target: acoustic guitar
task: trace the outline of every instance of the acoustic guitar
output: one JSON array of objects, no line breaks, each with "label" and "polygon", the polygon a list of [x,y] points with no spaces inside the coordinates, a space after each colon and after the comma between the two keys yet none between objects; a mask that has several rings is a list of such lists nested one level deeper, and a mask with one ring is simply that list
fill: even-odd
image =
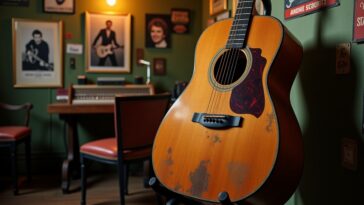
[{"label": "acoustic guitar", "polygon": [[98,45],[96,48],[96,53],[99,58],[103,58],[114,53],[114,51],[113,50],[117,48],[114,48],[112,44],[107,44],[109,45]]},{"label": "acoustic guitar", "polygon": [[155,174],[160,183],[172,192],[206,203],[219,203],[222,195],[228,196],[233,203],[254,204],[284,204],[295,190],[300,179],[303,165],[303,153],[300,129],[290,103],[290,90],[299,67],[302,55],[302,47],[287,29],[275,18],[268,16],[252,16],[253,0],[239,0],[237,7],[235,18],[218,22],[207,28],[201,36],[196,46],[194,72],[190,83],[168,112],[161,124],[154,143],[152,157]]}]

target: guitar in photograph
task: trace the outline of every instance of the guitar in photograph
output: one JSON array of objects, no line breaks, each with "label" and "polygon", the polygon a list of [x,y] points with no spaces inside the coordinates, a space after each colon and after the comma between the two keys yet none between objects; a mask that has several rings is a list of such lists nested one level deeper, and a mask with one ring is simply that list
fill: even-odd
[{"label": "guitar in photograph", "polygon": [[109,55],[114,54],[114,50],[122,47],[111,45],[113,44],[109,44],[107,45],[100,45],[96,46],[96,53],[99,58],[104,58]]},{"label": "guitar in photograph", "polygon": [[39,64],[38,66],[40,70],[46,70],[53,71],[53,63],[49,63],[44,60],[37,55],[38,51],[39,50],[33,49],[35,50],[31,50],[27,51],[26,56],[26,63],[34,65]]},{"label": "guitar in photograph", "polygon": [[205,203],[221,203],[222,198],[229,198],[232,203],[242,203],[250,205],[261,204],[284,204],[296,189],[302,173],[303,163],[303,148],[300,128],[290,103],[290,90],[300,65],[303,51],[300,44],[280,21],[273,17],[252,15],[254,0],[238,0],[235,18],[220,21],[207,28],[201,36],[196,46],[194,72],[192,78],[187,87],[168,112],[158,130],[154,144],[152,158],[154,171],[159,182],[170,191],[188,198]]}]

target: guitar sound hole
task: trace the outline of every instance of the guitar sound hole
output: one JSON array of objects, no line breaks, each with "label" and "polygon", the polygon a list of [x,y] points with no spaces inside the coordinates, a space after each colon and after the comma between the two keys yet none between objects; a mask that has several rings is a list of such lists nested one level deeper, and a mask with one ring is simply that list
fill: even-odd
[{"label": "guitar sound hole", "polygon": [[243,74],[246,68],[247,62],[246,54],[239,49],[230,49],[228,50],[222,54],[216,62],[214,69],[214,76],[217,82],[222,85],[228,85],[233,83],[239,79]]}]

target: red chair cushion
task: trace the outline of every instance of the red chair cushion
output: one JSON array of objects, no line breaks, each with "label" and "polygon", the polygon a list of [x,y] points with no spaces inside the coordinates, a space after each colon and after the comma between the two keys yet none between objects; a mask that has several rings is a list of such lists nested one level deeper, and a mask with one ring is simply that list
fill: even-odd
[{"label": "red chair cushion", "polygon": [[[116,138],[105,138],[107,139],[102,139],[89,142],[81,146],[80,151],[82,153],[101,158],[113,160],[117,160],[117,142]],[[142,158],[147,157],[151,155],[152,150],[151,146],[147,148],[140,149],[134,150],[124,150],[123,153],[123,160],[129,160]]]},{"label": "red chair cushion", "polygon": [[27,127],[23,126],[0,126],[0,141],[14,141],[19,140],[30,135],[31,131],[31,129]]},{"label": "red chair cushion", "polygon": [[116,138],[105,138],[107,139],[102,139],[89,142],[81,146],[80,151],[82,153],[98,157],[103,158],[114,160],[117,160],[117,143]]}]

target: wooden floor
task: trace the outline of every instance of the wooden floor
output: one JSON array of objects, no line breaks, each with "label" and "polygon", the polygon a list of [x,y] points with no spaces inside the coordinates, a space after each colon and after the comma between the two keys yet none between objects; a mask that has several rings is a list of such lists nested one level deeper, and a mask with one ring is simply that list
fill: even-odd
[{"label": "wooden floor", "polygon": [[[60,181],[59,176],[33,176],[33,181],[29,184],[25,183],[25,178],[20,178],[20,193],[18,196],[14,196],[12,191],[10,179],[0,179],[0,205],[17,205],[21,204],[34,205],[75,205],[80,204],[80,184],[79,180],[72,181],[71,189],[71,193],[67,194],[63,194],[60,187]],[[88,179],[87,200],[87,205],[114,205],[119,204],[118,185],[117,176],[114,174],[109,174],[105,175],[90,176]],[[126,197],[126,205],[157,205],[156,194],[149,188],[147,189],[143,187],[142,177],[129,177],[129,190],[130,194]]]}]

